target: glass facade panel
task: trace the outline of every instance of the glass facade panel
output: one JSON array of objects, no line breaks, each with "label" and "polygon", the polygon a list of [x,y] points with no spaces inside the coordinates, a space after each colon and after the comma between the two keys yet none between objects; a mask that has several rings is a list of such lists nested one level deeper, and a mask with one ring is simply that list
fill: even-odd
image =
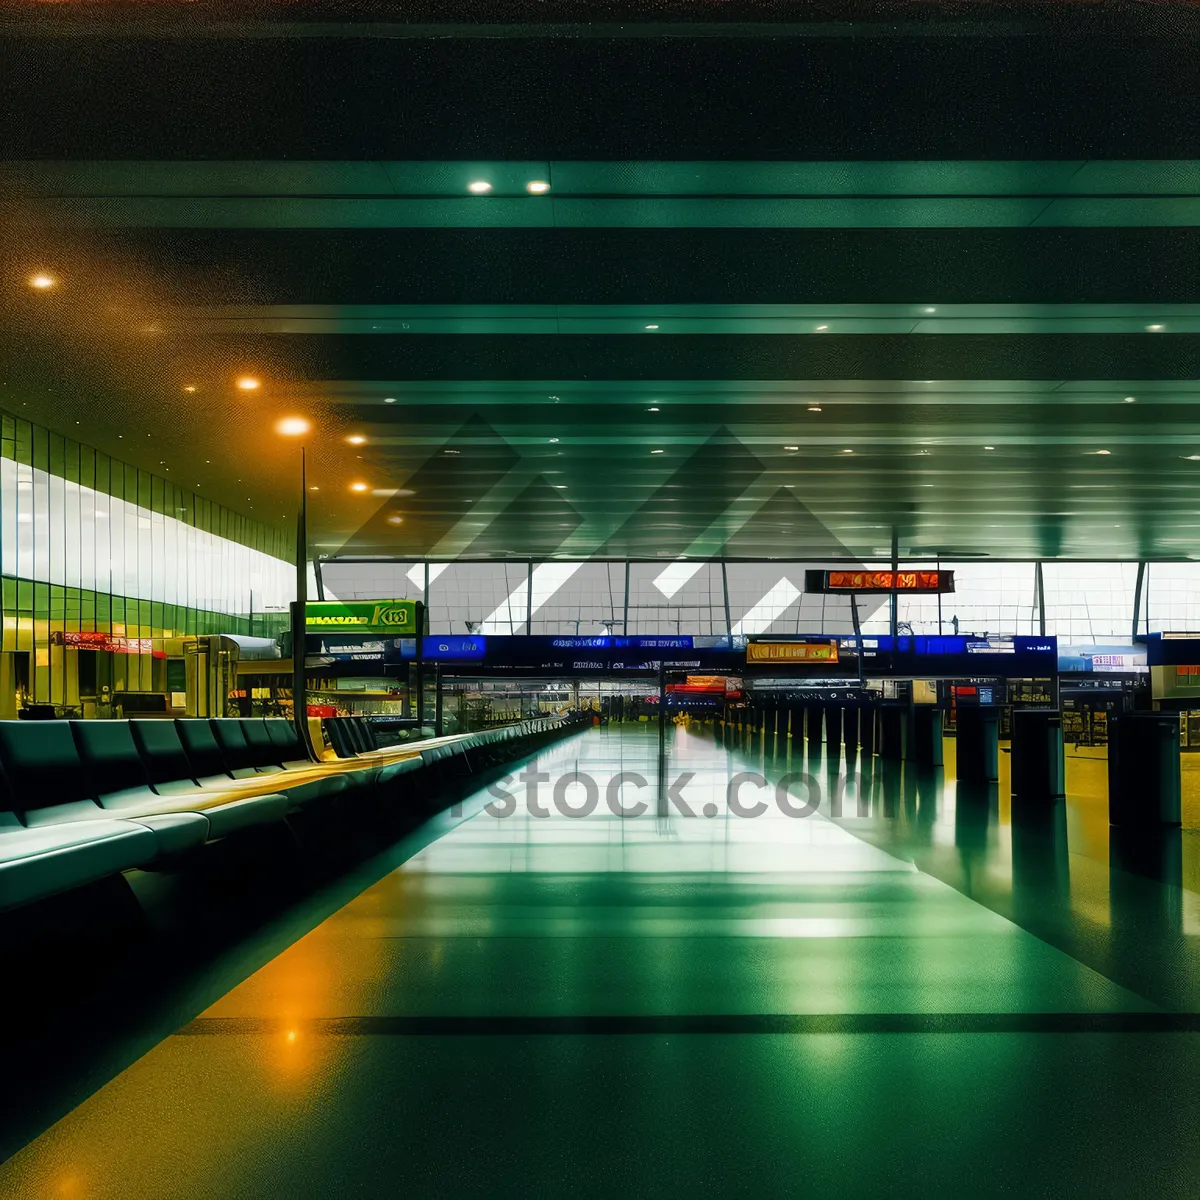
[{"label": "glass facade panel", "polygon": [[531,633],[551,635],[601,635],[607,627],[619,635],[624,629],[625,577],[625,562],[553,562],[534,565]]},{"label": "glass facade panel", "polygon": [[1139,630],[1154,632],[1200,632],[1200,562],[1152,563],[1147,565],[1143,606],[1139,622]]},{"label": "glass facade panel", "polygon": [[669,563],[635,563],[630,565],[629,584],[629,633],[636,634],[723,634],[728,631],[724,600],[724,589],[720,564],[691,560],[679,560]]},{"label": "glass facade panel", "polygon": [[[957,629],[964,633],[1008,633],[1034,635],[1040,632],[1036,598],[1036,564],[1029,562],[969,562],[907,563],[903,565],[919,568],[953,570],[955,578],[955,592],[942,595],[898,596],[897,615],[898,626],[914,633],[952,633]],[[887,632],[889,615],[885,604],[881,613],[876,614],[871,626],[873,631]]]},{"label": "glass facade panel", "polygon": [[514,634],[526,632],[530,564],[525,560],[504,561],[431,564],[427,602],[430,631],[438,633],[465,633],[471,630],[488,634]]},{"label": "glass facade panel", "polygon": [[[76,651],[54,643],[54,634],[66,630],[100,630],[118,635],[160,638],[192,633],[272,632],[278,623],[261,619],[263,607],[284,607],[294,594],[294,569],[284,556],[292,552],[286,535],[243,519],[233,523],[221,506],[196,501],[173,485],[9,414],[0,414],[0,573],[3,577],[3,652],[29,652],[30,699],[37,703],[78,703]],[[148,655],[114,655],[114,687],[152,687],[154,660]],[[218,527],[235,531],[235,539],[219,534]]]},{"label": "glass facade panel", "polygon": [[1130,636],[1137,574],[1137,563],[1100,563],[1046,562],[1042,567],[1045,595],[1046,633],[1082,642],[1104,637]]}]

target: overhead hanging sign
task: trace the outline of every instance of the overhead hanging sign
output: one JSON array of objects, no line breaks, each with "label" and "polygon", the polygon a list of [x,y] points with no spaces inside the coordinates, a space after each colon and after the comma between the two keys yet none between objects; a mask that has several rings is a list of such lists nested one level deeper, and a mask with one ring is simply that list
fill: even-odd
[{"label": "overhead hanging sign", "polygon": [[889,593],[933,594],[954,592],[954,572],[947,570],[806,570],[805,575],[805,590],[810,593],[825,594],[852,594]]},{"label": "overhead hanging sign", "polygon": [[835,638],[827,641],[798,641],[792,642],[776,641],[762,642],[752,641],[747,644],[746,651],[747,662],[762,663],[800,662],[837,664],[839,660],[839,646]]},{"label": "overhead hanging sign", "polygon": [[390,634],[395,635],[412,634],[417,631],[417,602],[412,600],[385,600],[365,602],[310,602],[306,604],[306,630],[311,633],[343,633],[353,635],[376,634]]}]

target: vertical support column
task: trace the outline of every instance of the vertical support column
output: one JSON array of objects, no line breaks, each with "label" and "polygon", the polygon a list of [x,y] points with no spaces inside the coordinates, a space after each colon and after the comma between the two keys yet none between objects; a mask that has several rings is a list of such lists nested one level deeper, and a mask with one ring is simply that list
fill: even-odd
[{"label": "vertical support column", "polygon": [[533,610],[532,601],[532,591],[534,566],[532,558],[528,563],[527,586],[527,597],[525,627],[526,635],[532,635],[532,614]]},{"label": "vertical support column", "polygon": [[630,588],[630,563],[627,558],[625,562],[624,583],[624,594],[622,624],[622,634],[628,634],[629,586]]},{"label": "vertical support column", "polygon": [[913,707],[910,721],[911,743],[906,749],[905,757],[919,766],[943,766],[943,715],[941,710],[931,705],[917,705]]},{"label": "vertical support column", "polygon": [[659,666],[658,691],[659,696],[658,705],[658,813],[660,817],[669,815],[667,802],[666,737],[666,704],[665,665],[660,661]]},{"label": "vertical support column", "polygon": [[290,610],[292,645],[292,661],[293,721],[297,735],[311,757],[313,752],[307,721],[306,675],[307,540],[306,518],[307,514],[306,451],[301,445],[300,476],[300,499],[297,516],[295,562],[295,597]]},{"label": "vertical support column", "polygon": [[827,756],[832,759],[840,757],[841,753],[843,720],[843,706],[837,703],[828,705],[825,709],[825,725]]},{"label": "vertical support column", "polygon": [[859,743],[864,757],[870,756],[875,753],[876,743],[877,710],[869,700],[864,700],[860,711],[859,724]]},{"label": "vertical support column", "polygon": [[[1046,630],[1043,564],[1039,561],[1035,565],[1035,586],[1038,612],[1039,636],[1045,636]],[[1134,622],[1136,628],[1136,600],[1135,603],[1135,618]]]},{"label": "vertical support column", "polygon": [[823,715],[821,706],[817,704],[810,704],[806,711],[806,735],[810,750],[816,750],[822,739]]},{"label": "vertical support column", "polygon": [[[894,587],[889,598],[889,625],[890,635],[893,639],[897,636],[898,614],[898,595]],[[893,572],[898,571],[898,528],[893,525],[891,541],[891,568]]]},{"label": "vertical support column", "polygon": [[723,595],[726,631],[727,636],[732,637],[732,625],[726,562],[723,559],[720,563]]},{"label": "vertical support column", "polygon": [[900,761],[903,754],[903,733],[905,710],[895,705],[885,705],[878,708],[878,753],[884,760]]},{"label": "vertical support column", "polygon": [[1146,572],[1146,562],[1139,562],[1136,579],[1132,621],[1132,635],[1136,638],[1138,634],[1138,628],[1140,620],[1142,595]]},{"label": "vertical support column", "polygon": [[843,743],[847,752],[856,751],[860,743],[860,722],[862,710],[862,703],[859,699],[844,706],[843,713]]}]

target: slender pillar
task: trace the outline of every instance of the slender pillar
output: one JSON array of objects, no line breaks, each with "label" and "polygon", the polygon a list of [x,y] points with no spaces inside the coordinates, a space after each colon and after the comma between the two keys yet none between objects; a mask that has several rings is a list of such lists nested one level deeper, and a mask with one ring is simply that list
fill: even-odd
[{"label": "slender pillar", "polygon": [[943,715],[940,709],[930,705],[917,705],[912,708],[909,725],[910,741],[906,747],[905,758],[920,766],[941,766],[943,762]]},{"label": "slender pillar", "polygon": [[847,752],[858,749],[860,736],[859,727],[862,709],[861,702],[855,701],[844,706],[843,713],[843,742]]},{"label": "slender pillar", "polygon": [[864,701],[860,712],[859,725],[859,743],[864,757],[870,756],[875,753],[876,746],[877,710],[870,701]]},{"label": "slender pillar", "polygon": [[807,707],[806,714],[806,734],[810,749],[815,750],[819,745],[822,738],[823,716],[822,707],[816,704],[812,704]]},{"label": "slender pillar", "polygon": [[843,717],[843,707],[839,704],[832,704],[825,708],[825,726],[827,755],[831,758],[837,758],[841,756]]},{"label": "slender pillar", "polygon": [[890,761],[900,761],[903,754],[903,727],[906,713],[904,709],[895,705],[884,705],[877,710],[878,720],[878,752],[881,757]]},{"label": "slender pillar", "polygon": [[307,718],[306,667],[307,546],[307,531],[306,527],[307,505],[306,462],[305,449],[301,445],[300,482],[300,499],[297,516],[295,559],[295,599],[290,608],[290,614],[293,668],[292,672],[293,718],[297,735],[309,754],[313,757],[313,749],[309,734]]}]

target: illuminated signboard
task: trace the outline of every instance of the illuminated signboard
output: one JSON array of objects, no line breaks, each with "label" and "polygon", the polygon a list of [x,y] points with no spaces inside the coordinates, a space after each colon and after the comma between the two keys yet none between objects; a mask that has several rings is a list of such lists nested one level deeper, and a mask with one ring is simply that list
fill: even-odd
[{"label": "illuminated signboard", "polygon": [[807,570],[805,574],[805,590],[810,593],[827,594],[890,593],[894,592],[935,594],[954,592],[954,571],[932,570]]},{"label": "illuminated signboard", "polygon": [[154,650],[152,638],[133,638],[113,635],[101,632],[53,631],[51,638],[52,643],[79,650],[87,650],[129,654],[152,654],[158,657],[165,657],[164,652]]},{"label": "illuminated signboard", "polygon": [[306,627],[308,632],[343,633],[353,635],[376,634],[413,634],[417,628],[417,602],[410,600],[392,600],[364,602],[309,602],[306,606]]},{"label": "illuminated signboard", "polygon": [[828,641],[768,642],[749,642],[746,648],[747,661],[753,663],[803,662],[836,665],[839,658],[839,648],[836,640]]}]

